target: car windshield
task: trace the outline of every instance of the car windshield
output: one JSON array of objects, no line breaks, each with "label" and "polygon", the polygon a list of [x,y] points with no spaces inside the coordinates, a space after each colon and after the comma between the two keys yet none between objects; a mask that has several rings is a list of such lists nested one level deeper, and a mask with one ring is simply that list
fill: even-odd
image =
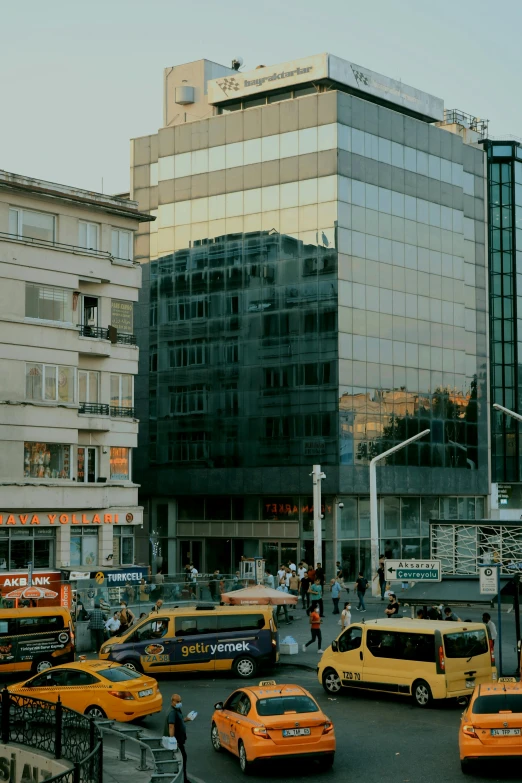
[{"label": "car windshield", "polygon": [[97,671],[97,673],[112,682],[119,682],[139,679],[141,675],[125,667],[116,667],[114,668],[109,668]]},{"label": "car windshield", "polygon": [[487,653],[489,649],[486,633],[486,630],[467,631],[445,634],[444,637],[446,658],[470,658],[482,654]]},{"label": "car windshield", "polygon": [[257,711],[259,716],[272,716],[283,715],[288,712],[303,713],[318,712],[319,708],[315,702],[309,697],[304,695],[298,696],[283,696],[260,699],[257,703]]},{"label": "car windshield", "polygon": [[473,714],[494,714],[506,711],[510,711],[513,713],[522,713],[522,693],[515,693],[507,691],[508,692],[484,696],[477,697],[472,707]]}]

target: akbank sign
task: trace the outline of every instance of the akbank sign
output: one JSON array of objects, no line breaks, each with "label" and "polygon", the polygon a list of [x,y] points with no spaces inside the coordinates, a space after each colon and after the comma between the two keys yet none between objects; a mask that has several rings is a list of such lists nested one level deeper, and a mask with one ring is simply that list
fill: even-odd
[{"label": "akbank sign", "polygon": [[442,100],[399,81],[377,73],[330,54],[325,53],[273,66],[257,68],[253,71],[243,73],[235,72],[228,76],[209,81],[207,86],[209,103],[216,104],[282,88],[290,88],[296,85],[328,79],[332,82],[352,88],[355,93],[366,93],[392,104],[398,105],[427,119],[441,121],[444,116],[444,105]]}]

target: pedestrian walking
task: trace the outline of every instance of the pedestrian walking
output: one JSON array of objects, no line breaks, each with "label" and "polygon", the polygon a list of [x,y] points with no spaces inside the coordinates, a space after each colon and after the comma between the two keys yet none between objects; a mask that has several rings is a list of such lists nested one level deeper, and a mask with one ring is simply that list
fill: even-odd
[{"label": "pedestrian walking", "polygon": [[303,609],[305,610],[309,609],[310,605],[310,597],[309,593],[310,583],[307,572],[306,571],[300,581],[300,591]]},{"label": "pedestrian walking", "polygon": [[154,590],[157,597],[163,597],[164,576],[161,569],[159,569],[153,578],[156,586]]},{"label": "pedestrian walking", "polygon": [[[276,620],[278,621],[280,614],[282,609],[284,613],[286,623],[290,625],[290,621],[288,613],[288,608],[286,603],[277,605],[276,616]],[[287,594],[288,590],[286,584],[286,578],[283,576],[277,589],[277,590]]]},{"label": "pedestrian walking", "polygon": [[264,579],[266,586],[272,589],[274,589],[274,577],[269,569],[266,569],[265,574],[265,579]]},{"label": "pedestrian walking", "polygon": [[384,567],[384,563],[380,560],[379,565],[377,570],[377,574],[379,583],[379,587],[381,596],[381,601],[385,601],[385,595],[384,597],[386,587],[386,583]]},{"label": "pedestrian walking", "polygon": [[299,596],[299,586],[300,582],[295,570],[294,570],[291,575],[288,583],[289,593],[295,596]]},{"label": "pedestrian walking", "polygon": [[115,611],[113,616],[108,619],[105,624],[105,630],[109,636],[115,636],[120,628],[119,612]]},{"label": "pedestrian walking", "polygon": [[333,614],[339,614],[339,601],[341,589],[341,586],[338,578],[336,578],[331,580],[331,592],[333,607]]},{"label": "pedestrian walking", "polygon": [[336,562],[335,571],[335,575],[339,580],[341,582],[343,578],[343,572],[340,560]]},{"label": "pedestrian walking", "polygon": [[315,574],[316,578],[319,578],[321,586],[324,592],[325,578],[325,573],[321,563],[317,563]]},{"label": "pedestrian walking", "polygon": [[107,620],[107,616],[101,610],[99,602],[97,602],[94,609],[91,611],[89,621],[89,629],[91,633],[91,638],[93,646],[96,652],[98,652],[102,645],[105,639],[105,624]]},{"label": "pedestrian walking", "polygon": [[359,602],[356,608],[359,611],[365,612],[366,610],[364,599],[365,595],[368,585],[368,580],[364,576],[360,570],[355,585],[355,589]]},{"label": "pedestrian walking", "polygon": [[350,627],[351,622],[351,606],[349,602],[346,602],[340,617],[339,624],[344,628]]},{"label": "pedestrian walking", "polygon": [[442,616],[439,607],[436,605],[432,605],[427,611],[427,619],[429,619],[433,621],[437,621],[442,620]]},{"label": "pedestrian walking", "polygon": [[158,598],[158,599],[152,608],[150,614],[155,614],[159,613],[162,608],[163,602],[162,598]]},{"label": "pedestrian walking", "polygon": [[164,736],[175,737],[183,760],[183,779],[184,783],[190,783],[187,774],[187,755],[185,747],[187,737],[187,733],[184,724],[194,719],[191,715],[184,717],[182,711],[182,702],[180,694],[173,694],[171,698],[171,708],[168,713],[165,721]]},{"label": "pedestrian walking", "polygon": [[310,599],[312,606],[316,605],[319,610],[321,618],[324,616],[323,597],[322,598],[323,593],[321,583],[320,585],[320,580],[317,576],[314,582],[310,587],[309,590]]},{"label": "pedestrian walking", "polygon": [[304,565],[303,562],[299,562],[297,570],[297,575],[301,581],[306,574],[307,570]]},{"label": "pedestrian walking", "polygon": [[400,605],[395,594],[390,592],[389,598],[390,602],[385,610],[386,616],[390,618],[399,617]]},{"label": "pedestrian walking", "polygon": [[487,626],[491,643],[491,649],[494,649],[496,638],[497,640],[497,630],[495,625],[491,619],[490,613],[485,612],[482,617],[483,622]]},{"label": "pedestrian walking", "polygon": [[318,610],[318,606],[314,604],[309,616],[311,631],[311,639],[302,646],[302,651],[305,652],[307,647],[312,644],[317,640],[318,646],[318,653],[321,654],[324,652],[321,647],[322,643],[321,624],[321,619]]}]

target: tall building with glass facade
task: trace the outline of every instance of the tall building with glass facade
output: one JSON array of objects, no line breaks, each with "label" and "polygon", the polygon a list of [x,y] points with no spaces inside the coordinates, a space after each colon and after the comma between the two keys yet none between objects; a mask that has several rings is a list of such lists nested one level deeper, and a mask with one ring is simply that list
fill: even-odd
[{"label": "tall building with glass facade", "polygon": [[132,141],[132,198],[158,219],[140,227],[135,256],[142,263],[143,283],[136,319],[141,369],[134,396],[140,423],[140,444],[134,465],[148,521],[153,567],[172,573],[192,559],[200,571],[235,570],[241,556],[264,555],[272,568],[283,560],[313,557],[311,464],[323,467],[324,561],[341,560],[348,578],[360,567],[370,576],[369,459],[427,427],[431,435],[389,458],[378,471],[382,549],[389,556],[428,556],[430,519],[484,519],[488,487],[486,237],[485,227],[486,157],[483,149],[448,131],[442,100],[327,54],[243,73],[202,60],[165,71],[164,128]]}]

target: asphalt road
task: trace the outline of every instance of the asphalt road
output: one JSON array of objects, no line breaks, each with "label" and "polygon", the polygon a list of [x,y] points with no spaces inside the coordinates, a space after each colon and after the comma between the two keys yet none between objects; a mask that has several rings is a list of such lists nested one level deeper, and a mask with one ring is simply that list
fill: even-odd
[{"label": "asphalt road", "polygon": [[[444,783],[485,780],[490,781],[521,780],[520,765],[510,769],[504,765],[487,769],[481,768],[481,775],[464,776],[460,769],[457,739],[462,708],[451,702],[425,711],[413,706],[409,700],[388,695],[381,697],[374,694],[342,695],[334,699],[326,695],[313,672],[285,666],[283,670],[274,675],[277,682],[300,683],[312,693],[324,711],[334,722],[337,740],[336,758],[333,770],[321,773],[314,765],[279,762],[264,766],[249,778],[254,781],[272,780],[293,783],[304,780],[345,781],[400,783]],[[177,692],[181,695],[185,714],[194,709],[199,712],[196,721],[187,725],[188,774],[192,783],[235,783],[246,779],[240,770],[237,758],[225,752],[216,755],[210,743],[210,723],[214,703],[224,699],[235,689],[246,683],[225,675],[216,680],[210,677],[178,675],[159,679],[165,707],[161,715],[144,720],[145,727],[161,734],[171,693]]]}]

